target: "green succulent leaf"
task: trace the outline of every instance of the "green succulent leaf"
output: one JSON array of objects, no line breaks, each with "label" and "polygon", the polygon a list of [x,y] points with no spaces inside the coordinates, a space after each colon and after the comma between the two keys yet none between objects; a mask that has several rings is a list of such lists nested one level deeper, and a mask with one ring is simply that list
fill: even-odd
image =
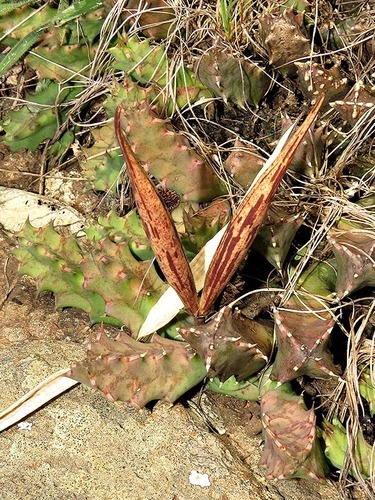
[{"label": "green succulent leaf", "polygon": [[93,51],[89,49],[86,46],[79,44],[73,45],[63,45],[59,47],[55,46],[39,46],[33,49],[25,59],[25,64],[36,71],[40,79],[50,79],[62,82],[73,77],[75,81],[82,80],[89,70],[90,62],[94,55]]},{"label": "green succulent leaf", "polygon": [[239,399],[243,399],[249,401],[258,401],[260,396],[259,393],[259,382],[258,378],[254,376],[240,382],[233,376],[231,377],[224,381],[225,382],[220,381],[219,377],[215,377],[211,379],[206,383],[205,388],[207,390],[217,393],[235,397]]},{"label": "green succulent leaf", "polygon": [[86,229],[86,238],[60,235],[51,225],[37,229],[28,222],[18,236],[19,247],[14,252],[20,263],[20,273],[35,277],[39,291],[52,291],[55,295],[56,307],[78,307],[88,313],[92,323],[102,322],[120,327],[125,325],[135,336],[149,311],[167,287],[157,273],[151,260],[141,260],[141,258],[153,256],[139,220],[133,211],[121,219],[112,212],[98,223]]},{"label": "green succulent leaf", "polygon": [[26,96],[27,104],[9,112],[5,118],[0,123],[6,134],[2,141],[13,151],[17,151],[23,148],[35,151],[42,142],[47,139],[52,139],[55,135],[59,125],[65,119],[67,112],[66,106],[80,91],[80,87],[66,88],[61,88],[56,82],[46,82],[40,91],[34,94],[29,94]]},{"label": "green succulent leaf", "polygon": [[375,387],[372,380],[370,367],[362,366],[361,374],[359,381],[359,388],[361,396],[366,400],[369,406],[370,415],[373,417],[375,414]]},{"label": "green succulent leaf", "polygon": [[[341,470],[344,466],[348,452],[348,442],[347,431],[337,417],[333,417],[331,422],[324,418],[323,425],[322,437],[325,443],[325,454],[333,466],[337,469]],[[355,462],[359,472],[365,479],[371,476],[373,458],[373,451],[372,446],[365,441],[361,430],[358,431],[352,451],[353,462]],[[350,474],[356,478],[355,470],[351,469]]]},{"label": "green succulent leaf", "polygon": [[0,75],[4,74],[11,67],[40,39],[45,29],[55,27],[61,26],[70,21],[88,13],[95,11],[102,5],[102,1],[98,0],[80,0],[61,11],[55,11],[54,15],[48,18],[48,20],[40,24],[32,30],[24,37],[19,40],[5,57],[0,61]]}]

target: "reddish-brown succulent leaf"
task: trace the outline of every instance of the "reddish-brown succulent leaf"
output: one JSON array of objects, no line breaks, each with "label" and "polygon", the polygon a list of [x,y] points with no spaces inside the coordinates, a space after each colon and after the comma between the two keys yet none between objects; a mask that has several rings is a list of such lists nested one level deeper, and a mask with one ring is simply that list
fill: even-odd
[{"label": "reddish-brown succulent leaf", "polygon": [[168,282],[177,292],[189,313],[196,315],[198,308],[198,299],[193,277],[189,264],[183,250],[177,231],[168,211],[156,188],[136,158],[127,139],[122,122],[122,109],[121,105],[116,109],[115,122],[115,129],[128,169],[133,188],[134,196],[138,211],[158,263]]},{"label": "reddish-brown succulent leaf", "polygon": [[358,122],[361,117],[375,107],[375,97],[373,89],[369,86],[360,81],[356,83],[346,96],[341,100],[337,100],[330,105],[339,112],[341,116],[353,126]]},{"label": "reddish-brown succulent leaf", "polygon": [[344,221],[340,221],[339,228],[332,228],[327,235],[328,241],[331,245],[336,259],[337,271],[337,276],[336,289],[337,295],[341,298],[358,289],[368,286],[375,286],[375,231],[371,228],[364,228],[354,227]]},{"label": "reddish-brown succulent leaf", "polygon": [[201,203],[209,202],[219,196],[227,194],[227,188],[214,170],[190,145],[186,137],[180,132],[175,131],[171,125],[170,120],[164,120],[156,113],[156,109],[148,104],[148,98],[139,100],[134,99],[129,103],[129,98],[123,103],[121,120],[128,140],[139,162],[146,172],[157,180],[162,190],[171,189],[180,195],[181,202],[187,201]]},{"label": "reddish-brown succulent leaf", "polygon": [[322,96],[306,118],[300,128],[296,131],[275,160],[265,169],[261,171],[246,194],[230,223],[209,266],[201,299],[199,313],[203,316],[207,314],[215,301],[243,260],[261,225],[273,196],[295,153],[315,119],[323,102],[324,96]]},{"label": "reddish-brown succulent leaf", "polygon": [[264,448],[259,465],[266,468],[266,478],[271,479],[289,479],[293,478],[314,479],[324,479],[327,468],[323,454],[316,436],[316,417],[313,409],[307,410],[302,397],[294,394],[289,384],[284,384],[277,388],[268,391],[261,396],[261,417],[263,426]]},{"label": "reddish-brown succulent leaf", "polygon": [[276,311],[274,315],[275,321],[275,331],[278,348],[271,376],[272,379],[284,383],[304,375],[316,378],[326,378],[338,374],[327,346],[328,346],[331,331],[334,325],[334,319],[329,311],[325,311],[322,303],[314,299],[292,297],[282,309]]},{"label": "reddish-brown succulent leaf", "polygon": [[231,153],[223,164],[225,169],[231,176],[234,180],[247,190],[265,163],[265,159],[262,157],[254,146],[250,144],[246,144],[241,141],[236,139]]},{"label": "reddish-brown succulent leaf", "polygon": [[126,3],[126,8],[125,12],[129,14],[127,20],[132,24],[138,24],[143,34],[147,37],[153,38],[157,40],[166,38],[173,25],[173,23],[176,17],[174,10],[165,0],[149,0],[141,6],[140,0],[128,0]]},{"label": "reddish-brown succulent leaf", "polygon": [[148,402],[162,399],[168,402],[172,403],[187,391],[203,380],[206,375],[206,370],[200,358],[192,350],[188,344],[163,338],[158,335],[154,335],[150,343],[139,342],[122,333],[114,340],[110,339],[101,332],[96,340],[89,345],[86,358],[83,362],[75,364],[67,376],[98,390],[111,401],[123,401],[138,409],[144,407]]},{"label": "reddish-brown succulent leaf", "polygon": [[280,72],[285,76],[295,73],[295,65],[294,61],[309,55],[311,51],[311,45],[304,27],[304,14],[300,12],[296,14],[292,8],[284,12],[281,16],[279,12],[277,14],[267,13],[259,18],[260,26],[260,34],[269,56],[269,63],[279,68]]},{"label": "reddish-brown succulent leaf", "polygon": [[179,332],[198,353],[205,363],[210,378],[218,376],[222,382],[234,375],[239,382],[257,372],[266,365],[272,349],[273,339],[272,326],[266,321],[257,321],[248,319],[238,310],[233,311],[227,306],[213,319],[206,324],[195,328],[179,328]]}]

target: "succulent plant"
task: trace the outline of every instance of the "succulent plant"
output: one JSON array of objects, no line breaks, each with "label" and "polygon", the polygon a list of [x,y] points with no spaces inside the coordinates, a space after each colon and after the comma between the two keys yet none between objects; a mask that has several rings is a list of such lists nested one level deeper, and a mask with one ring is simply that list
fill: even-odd
[{"label": "succulent plant", "polygon": [[[211,167],[193,151],[185,137],[180,132],[175,132],[168,121],[160,119],[147,103],[144,101],[124,106],[123,125],[132,146],[145,170],[156,178],[163,188],[170,189],[180,194],[182,201],[206,202],[226,192],[225,186]],[[162,143],[164,148],[159,148]]]},{"label": "succulent plant", "polygon": [[110,122],[103,126],[92,131],[93,144],[89,147],[82,149],[83,154],[80,158],[80,164],[88,181],[87,188],[99,191],[111,192],[114,193],[122,182],[123,158],[119,149],[118,144],[113,131],[113,123]]},{"label": "succulent plant", "polygon": [[[117,104],[124,103],[127,134],[142,163],[150,174],[159,180],[159,184],[163,190],[175,191],[180,196],[182,201],[196,201],[201,202],[210,201],[215,197],[226,193],[226,188],[212,168],[192,150],[186,138],[179,132],[175,132],[169,120],[162,120],[159,115],[163,108],[163,100],[154,102],[155,94],[151,87],[146,89],[135,84],[126,79],[123,85],[114,84],[107,99],[103,104],[108,118],[113,118]],[[85,158],[81,159],[80,163],[89,182],[89,186],[97,190],[106,190],[114,192],[121,181],[120,177],[122,169],[123,161],[113,127],[113,123],[109,121],[106,125],[96,129],[92,133],[94,142],[90,147],[84,148]],[[158,146],[164,144],[163,150]]]},{"label": "succulent plant", "polygon": [[302,396],[295,394],[289,383],[280,384],[270,381],[266,374],[260,384],[261,404],[261,418],[263,426],[264,446],[259,466],[266,468],[266,478],[271,479],[290,479],[294,478],[313,479],[317,480],[325,477],[327,470],[327,466],[319,443],[316,426],[316,416],[313,408],[307,409]]},{"label": "succulent plant", "polygon": [[337,370],[333,363],[331,355],[328,350],[331,332],[335,323],[335,320],[328,308],[321,302],[311,298],[301,297],[295,295],[285,305],[274,312],[276,340],[278,347],[276,356],[271,375],[272,379],[284,383],[304,375],[314,378],[327,378],[337,375]]},{"label": "succulent plant", "polygon": [[336,259],[337,273],[337,279],[336,290],[338,297],[342,298],[356,290],[368,286],[375,286],[375,267],[374,263],[375,247],[375,234],[373,228],[363,226],[353,223],[341,219],[336,228],[332,228],[327,235],[328,241],[331,245]]},{"label": "succulent plant", "polygon": [[375,414],[375,386],[373,382],[372,374],[371,370],[369,366],[359,366],[360,373],[359,386],[360,393],[362,397],[366,400],[369,406],[369,411],[372,418]]},{"label": "succulent plant", "polygon": [[259,18],[260,28],[260,35],[267,50],[269,57],[269,64],[276,66],[284,76],[295,73],[295,62],[310,55],[311,49],[310,40],[308,39],[304,29],[303,22],[304,16],[302,12],[295,14],[293,9],[284,11],[281,15],[279,13],[275,14],[268,13]]},{"label": "succulent plant", "polygon": [[[107,50],[114,58],[112,65],[115,70],[125,71],[128,78],[142,85],[151,86],[150,91],[153,101],[158,104],[158,109],[171,116],[176,109],[183,109],[187,104],[195,102],[201,98],[212,97],[206,86],[195,77],[190,69],[183,65],[173,74],[172,67],[165,48],[159,45],[153,44],[147,39],[141,41],[136,35],[129,37],[119,37],[116,46]],[[171,99],[171,87],[173,87],[173,99]]]},{"label": "succulent plant", "polygon": [[[347,432],[345,428],[336,416],[330,421],[324,418],[323,425],[322,437],[325,443],[325,454],[333,466],[337,469],[342,469],[348,456],[348,439]],[[373,467],[372,464],[373,449],[371,445],[366,442],[360,429],[359,428],[357,435],[352,437],[353,445],[351,451],[356,468],[360,475],[366,478],[370,478]],[[354,478],[358,476],[355,469],[351,469],[349,472]]]},{"label": "succulent plant", "polygon": [[183,338],[193,347],[203,360],[210,377],[219,376],[220,381],[226,381],[230,376],[234,375],[237,381],[242,381],[257,372],[266,365],[272,349],[272,326],[266,321],[249,320],[238,310],[233,311],[227,306],[219,312],[217,316],[208,323],[194,327],[177,329]]},{"label": "succulent plant", "polygon": [[374,212],[375,210],[375,194],[370,194],[370,195],[360,198],[356,203],[360,206],[365,207],[370,212]]},{"label": "succulent plant", "polygon": [[167,80],[167,65],[168,61],[166,53],[163,47],[159,45],[152,45],[148,39],[142,41],[135,35],[131,37],[120,37],[115,47],[108,49],[108,51],[114,58],[113,66],[115,70],[125,71],[130,78],[142,84],[148,84],[153,81],[160,85],[165,85]]},{"label": "succulent plant", "polygon": [[56,15],[57,9],[49,4],[44,4],[42,8],[28,5],[20,6],[15,5],[13,9],[6,14],[2,14],[0,22],[0,33],[8,33],[3,43],[13,45],[15,40],[22,40],[32,32],[37,30],[41,27],[51,27],[48,30],[44,29],[40,36],[40,45],[52,45],[57,47],[66,43],[74,44],[80,42],[84,39],[90,43],[99,35],[104,19],[108,13],[109,9],[108,2],[104,1],[101,5],[97,4],[91,12],[87,9],[82,11],[80,18],[79,28],[75,21],[72,22],[72,16],[65,23],[63,28],[47,24],[51,21],[53,21]]},{"label": "succulent plant", "polygon": [[[323,159],[323,153],[325,142],[325,134],[324,127],[322,126],[310,130],[305,139],[298,149],[294,156],[289,169],[299,175],[304,175],[310,178],[314,178],[318,177],[319,171],[322,165]],[[283,117],[282,122],[282,126],[281,133],[285,132],[292,124],[292,121],[287,117]]]},{"label": "succulent plant", "polygon": [[[56,128],[66,117],[69,108],[93,126],[93,116],[100,116],[100,126],[91,127],[91,142],[81,142],[83,154],[78,158],[92,189],[115,193],[121,183],[130,179],[138,213],[132,211],[122,218],[112,213],[85,229],[85,237],[67,236],[50,227],[36,229],[27,224],[19,236],[19,247],[15,252],[22,265],[20,271],[36,278],[38,290],[52,290],[58,307],[79,307],[88,313],[91,322],[103,322],[128,329],[114,341],[101,334],[89,347],[86,360],[73,366],[69,376],[99,390],[110,399],[126,401],[137,409],[158,398],[170,402],[209,377],[205,389],[260,402],[265,446],[261,461],[268,478],[322,478],[327,470],[319,443],[314,408],[307,407],[300,390],[308,385],[303,377],[328,378],[339,375],[331,353],[336,309],[344,316],[343,329],[349,315],[339,302],[349,294],[375,285],[374,263],[375,233],[370,223],[332,222],[331,200],[347,202],[359,212],[373,212],[373,164],[365,149],[372,139],[359,129],[371,120],[375,101],[369,78],[373,45],[369,35],[374,22],[359,2],[316,2],[317,16],[303,14],[313,3],[303,0],[276,2],[246,2],[248,18],[240,18],[241,34],[235,28],[237,11],[229,19],[229,31],[217,30],[218,9],[207,4],[202,19],[193,6],[189,6],[189,20],[170,0],[151,0],[146,3],[130,0],[122,13],[114,9],[110,15],[116,26],[103,22],[111,2],[104,2],[93,12],[59,22],[54,4],[16,9],[3,4],[8,13],[0,21],[3,43],[12,47],[37,34],[24,61],[40,78],[80,80],[71,91],[56,83],[43,82],[44,88],[26,97],[27,105],[10,111],[2,123],[5,144],[14,150],[24,147],[35,150],[44,139],[56,139],[48,153],[61,157],[80,135],[76,128]],[[271,274],[267,293],[278,301],[271,322],[269,307],[259,303],[252,319],[227,307],[215,314],[213,305],[247,255],[251,243],[278,271]],[[223,145],[238,137],[223,167],[233,180],[228,189],[208,162],[204,161],[166,117],[177,118],[192,132],[201,129],[213,110]],[[351,447],[341,424],[336,420],[322,424],[327,456],[335,467],[349,466],[354,477],[369,477],[371,450],[360,433]],[[270,149],[279,125],[274,111],[280,107],[295,117],[307,100],[318,103],[301,128],[283,148],[287,140],[284,136],[276,157],[266,163],[253,144]],[[147,330],[147,343],[134,340],[150,310],[167,287],[167,280],[179,298],[176,315],[169,325],[158,324],[157,333]],[[372,368],[358,357],[359,390],[374,415]],[[229,221],[239,186],[248,191],[233,216],[211,260],[203,245]],[[269,208],[275,189],[289,167],[286,201],[298,198],[298,211],[278,202]],[[295,264],[288,261],[291,249],[303,245],[294,261],[310,262],[302,274],[287,275]],[[86,89],[95,107],[70,108],[81,89]],[[326,124],[313,129],[323,93]],[[188,261],[199,252],[202,258],[194,276]],[[330,230],[315,233],[328,213]],[[341,142],[333,146],[325,140],[326,130]],[[358,300],[353,300],[353,326],[358,318]],[[217,123],[227,110],[231,109],[230,122]],[[322,193],[324,208],[311,207]],[[282,118],[282,134],[291,124],[290,119]],[[175,227],[178,210],[182,220],[179,234]],[[280,304],[280,285],[288,289]],[[337,60],[326,57],[338,48]],[[262,67],[272,64],[272,77]],[[357,136],[363,141],[349,151]],[[351,465],[348,457],[357,459],[357,468]],[[354,66],[364,69],[361,74],[353,73]],[[312,234],[311,246],[302,240]],[[304,219],[307,225],[295,237]],[[151,262],[154,257],[158,260],[158,271]],[[340,153],[340,165],[333,164]]]},{"label": "succulent plant", "polygon": [[101,224],[86,229],[87,238],[60,235],[51,225],[37,229],[27,223],[18,237],[19,248],[14,252],[21,264],[20,273],[34,277],[39,291],[54,291],[56,307],[77,307],[88,313],[92,323],[102,322],[119,326],[126,326],[134,336],[143,322],[148,312],[165,289],[165,285],[156,272],[150,260],[139,260],[152,254],[138,217],[131,211],[123,220],[111,213],[107,219],[101,219]]},{"label": "succulent plant", "polygon": [[31,68],[35,70],[40,79],[48,79],[60,82],[71,79],[82,81],[88,74],[90,69],[90,62],[94,57],[94,51],[82,44],[68,44],[60,46],[48,45],[41,45],[35,48],[32,53],[25,58],[25,63]]},{"label": "succulent plant", "polygon": [[[363,49],[362,51],[358,50],[359,56],[363,62],[371,62],[374,56],[374,50],[373,41],[368,37],[368,33],[374,29],[374,20],[371,11],[363,9],[363,10],[359,15],[354,25],[351,30],[353,35],[354,40],[358,46],[362,45]],[[360,8],[364,6],[360,6]]]},{"label": "succulent plant", "polygon": [[64,120],[67,110],[63,107],[58,108],[57,106],[68,102],[76,96],[80,90],[80,87],[66,88],[61,89],[56,82],[47,81],[33,94],[26,95],[27,104],[14,110],[9,111],[7,115],[0,123],[1,127],[5,132],[5,136],[2,140],[13,151],[17,151],[23,148],[35,151],[41,142],[47,139],[51,139],[56,135],[60,120]]},{"label": "succulent plant", "polygon": [[224,168],[237,183],[247,190],[264,164],[266,160],[261,156],[256,148],[250,144],[245,144],[237,138],[234,143],[233,149],[223,164]]},{"label": "succulent plant", "polygon": [[211,204],[204,208],[197,211],[196,212],[190,204],[187,210],[183,210],[183,218],[184,234],[181,240],[185,250],[190,255],[195,256],[218,231],[228,223],[231,213],[229,202],[221,198],[216,198]]},{"label": "succulent plant", "polygon": [[334,259],[328,259],[315,262],[305,269],[298,280],[297,287],[298,290],[312,294],[323,301],[322,304],[326,304],[325,299],[332,299],[335,295],[337,275],[336,267],[336,263]]},{"label": "succulent plant", "polygon": [[12,46],[16,40],[20,40],[39,27],[53,18],[56,10],[47,4],[41,9],[37,9],[37,8],[25,5],[11,11],[6,14],[3,14],[0,19],[0,31],[2,38],[8,31],[8,35],[4,38],[3,42]]},{"label": "succulent plant", "polygon": [[[87,188],[96,190],[115,193],[122,180],[123,163],[124,163],[115,134],[112,121],[110,121],[101,127],[96,127],[91,131],[93,143],[88,147],[82,148],[83,155],[79,156],[79,162],[84,174],[88,181]],[[144,100],[148,101],[152,99],[152,89],[147,89],[136,85],[127,79],[121,85],[117,82],[114,82],[109,91],[109,95],[103,104],[106,114],[109,120],[114,117],[116,107],[123,101],[131,102]]]},{"label": "succulent plant", "polygon": [[332,299],[335,295],[336,275],[335,262],[331,261],[316,262],[309,266],[299,277],[294,293],[283,306],[275,309],[274,313],[276,342],[278,347],[271,375],[272,379],[284,383],[304,375],[314,378],[329,378],[338,374],[338,370],[333,363],[332,356],[329,350],[330,342],[330,335],[336,320],[330,309],[328,299]]},{"label": "succulent plant", "polygon": [[341,99],[348,93],[349,89],[348,78],[344,76],[338,64],[336,64],[329,68],[326,68],[318,63],[304,62],[296,62],[299,81],[303,95],[313,103],[315,102],[318,96],[325,94],[324,109],[327,109],[331,102]]},{"label": "succulent plant", "polygon": [[235,397],[239,399],[243,399],[249,401],[258,401],[260,397],[259,388],[259,376],[254,376],[239,382],[234,375],[222,382],[218,376],[208,380],[205,386],[205,390],[217,393]]},{"label": "succulent plant", "polygon": [[309,11],[311,6],[311,2],[307,0],[287,0],[283,2],[282,7],[285,8],[292,8],[298,11]]},{"label": "succulent plant", "polygon": [[324,23],[321,30],[321,35],[330,50],[341,50],[351,46],[353,50],[364,65],[370,61],[374,54],[374,50],[371,38],[368,35],[374,27],[374,20],[372,14],[371,9],[366,9],[366,5],[362,2],[340,2],[340,12],[334,23]]},{"label": "succulent plant", "polygon": [[266,258],[277,270],[281,270],[290,249],[291,245],[298,230],[302,225],[304,218],[302,213],[292,214],[287,212],[281,208],[274,206],[269,209],[265,221],[259,231],[253,243],[253,248]]},{"label": "succulent plant", "polygon": [[[82,79],[85,70],[88,66],[90,59],[93,54],[92,45],[95,38],[99,35],[104,19],[108,13],[108,2],[98,2],[90,0],[84,0],[78,4],[65,6],[53,7],[48,4],[33,7],[18,5],[22,8],[16,9],[17,5],[4,16],[4,24],[0,22],[0,33],[6,44],[13,45],[13,54],[8,55],[9,60],[15,62],[39,41],[25,59],[26,64],[35,69],[40,79],[47,78],[62,81],[73,76],[75,80]],[[18,42],[14,45],[14,39]],[[79,23],[75,21],[79,18]]]},{"label": "succulent plant", "polygon": [[128,19],[131,25],[135,24],[139,26],[145,36],[158,40],[166,38],[173,28],[176,17],[174,10],[169,3],[164,0],[149,0],[140,11],[140,4],[139,0],[129,0],[126,5],[125,13],[129,13]]},{"label": "succulent plant", "polygon": [[243,108],[247,105],[257,106],[270,88],[271,80],[266,71],[257,64],[247,60],[239,59],[223,50],[217,49],[209,52],[201,57],[196,67],[196,72],[199,79],[205,85],[218,97],[222,97],[224,102],[231,101]]},{"label": "succulent plant", "polygon": [[163,338],[158,335],[154,335],[149,343],[144,343],[134,340],[124,333],[120,333],[114,341],[100,333],[96,340],[89,345],[86,360],[73,366],[69,375],[73,379],[95,388],[111,401],[123,401],[138,409],[155,400],[162,400],[172,403],[181,396],[204,379],[206,372],[204,365],[199,357],[193,352],[188,344]]},{"label": "succulent plant", "polygon": [[337,100],[331,104],[340,114],[344,120],[350,123],[353,127],[363,115],[375,107],[375,91],[361,81],[356,83],[343,100]]}]

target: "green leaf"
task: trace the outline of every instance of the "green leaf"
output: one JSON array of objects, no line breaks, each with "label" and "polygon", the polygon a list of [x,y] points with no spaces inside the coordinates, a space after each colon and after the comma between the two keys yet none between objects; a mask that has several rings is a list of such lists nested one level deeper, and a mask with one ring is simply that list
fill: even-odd
[{"label": "green leaf", "polygon": [[61,12],[57,12],[57,14],[41,25],[36,29],[18,42],[12,49],[3,59],[0,63],[0,76],[13,66],[40,38],[45,29],[55,26],[60,26],[69,21],[78,18],[83,15],[93,11],[99,9],[103,2],[99,0],[82,0],[71,5]]},{"label": "green leaf", "polygon": [[3,142],[13,151],[17,151],[23,148],[35,151],[41,142],[47,139],[52,139],[55,135],[59,125],[64,119],[66,115],[66,109],[59,112],[58,107],[59,104],[68,102],[76,96],[81,89],[78,87],[61,89],[61,86],[54,82],[48,82],[46,87],[38,93],[34,94],[30,94],[26,96],[28,103],[20,108],[10,111],[6,117],[0,123],[1,126],[6,133]]}]

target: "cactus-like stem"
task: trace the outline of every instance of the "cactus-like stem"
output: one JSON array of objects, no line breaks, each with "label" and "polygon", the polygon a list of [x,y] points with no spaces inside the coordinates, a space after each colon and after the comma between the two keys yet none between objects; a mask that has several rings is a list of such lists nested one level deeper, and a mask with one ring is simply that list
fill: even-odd
[{"label": "cactus-like stem", "polygon": [[328,241],[331,245],[337,262],[337,281],[336,288],[337,294],[340,298],[345,296],[354,291],[367,286],[375,286],[375,233],[373,228],[363,227],[341,220],[337,228],[332,228],[328,234]]},{"label": "cactus-like stem", "polygon": [[375,413],[375,386],[371,374],[371,370],[369,366],[363,366],[358,368],[362,369],[359,381],[359,390],[361,395],[367,402],[369,406],[369,411],[371,416],[374,417]]},{"label": "cactus-like stem", "polygon": [[266,373],[261,382],[260,390],[261,398],[261,416],[265,443],[260,463],[261,466],[266,468],[266,478],[271,479],[289,479],[293,478],[316,479],[324,479],[327,469],[323,454],[318,439],[316,429],[316,417],[313,409],[307,409],[302,396],[295,394],[289,383],[282,384],[271,382]]},{"label": "cactus-like stem", "polygon": [[272,349],[272,328],[268,322],[251,320],[242,315],[239,310],[232,311],[229,307],[224,307],[216,317],[205,325],[189,328],[178,328],[183,337],[198,353],[204,361],[210,377],[218,375],[221,381],[227,380],[232,374],[238,381],[242,381],[258,371],[265,366]]},{"label": "cactus-like stem", "polygon": [[122,332],[114,341],[100,333],[96,340],[89,345],[86,360],[73,366],[69,376],[75,380],[97,389],[108,399],[112,401],[123,401],[136,408],[142,408],[148,403],[155,400],[162,400],[172,403],[182,395],[203,380],[207,373],[203,363],[186,343],[165,339],[157,335],[153,336],[150,343],[138,342]]},{"label": "cactus-like stem", "polygon": [[290,479],[294,478],[313,479],[324,479],[327,469],[323,453],[320,446],[316,430],[316,419],[314,409],[307,409],[302,396],[295,394],[289,383],[282,384],[270,381],[268,369],[260,383],[261,405],[261,416],[263,427],[264,447],[259,466],[266,467],[266,478],[271,479]]},{"label": "cactus-like stem", "polygon": [[367,112],[374,109],[375,105],[375,93],[373,89],[363,84],[363,82],[359,81],[353,87],[343,100],[337,100],[331,104],[340,114],[344,120],[348,121],[353,126],[357,123],[360,118]]},{"label": "cactus-like stem", "polygon": [[279,68],[283,75],[288,75],[295,72],[294,61],[309,55],[311,50],[309,39],[306,36],[303,25],[303,13],[294,14],[293,8],[280,15],[266,14],[259,19],[261,27],[261,36],[269,56],[269,63]]},{"label": "cactus-like stem", "polygon": [[267,214],[267,216],[254,241],[253,248],[266,258],[277,270],[281,270],[289,251],[295,236],[298,230],[302,225],[304,218],[301,213],[294,214],[290,214],[274,207],[271,207]]},{"label": "cactus-like stem", "polygon": [[126,4],[126,12],[129,13],[129,20],[131,24],[138,23],[144,35],[148,37],[157,39],[157,40],[165,38],[173,27],[176,16],[173,7],[164,0],[148,0],[144,7],[142,5],[142,11],[140,14],[140,8],[141,4],[139,0],[128,0]]},{"label": "cactus-like stem", "polygon": [[99,224],[86,229],[87,239],[61,235],[51,225],[37,229],[27,223],[19,236],[19,248],[13,252],[21,263],[20,272],[36,278],[38,291],[52,291],[55,295],[56,307],[77,307],[87,312],[92,323],[103,322],[119,326],[125,325],[135,336],[150,309],[158,299],[166,286],[157,273],[150,260],[139,260],[143,258],[151,259],[153,255],[139,219],[133,211],[122,219],[112,213],[106,218],[102,218]]},{"label": "cactus-like stem", "polygon": [[274,380],[284,383],[303,375],[318,378],[327,378],[337,375],[337,370],[333,363],[331,355],[328,350],[330,335],[335,322],[334,318],[324,302],[314,299],[294,295],[284,307],[276,310],[274,314],[275,322],[275,330],[278,348],[271,376]]},{"label": "cactus-like stem", "polygon": [[144,169],[157,179],[163,188],[171,189],[180,194],[183,201],[190,201],[203,202],[210,201],[215,197],[225,193],[226,189],[212,168],[193,151],[185,137],[180,133],[174,131],[170,124],[157,116],[147,103],[143,101],[129,105],[123,102],[122,109],[122,126],[127,138]]},{"label": "cactus-like stem", "polygon": [[233,149],[223,164],[225,169],[237,183],[247,190],[250,186],[266,161],[259,153],[255,147],[244,143],[238,139],[236,139]]},{"label": "cactus-like stem", "polygon": [[258,401],[260,397],[259,390],[259,377],[254,376],[240,382],[233,376],[232,376],[223,382],[220,381],[219,377],[215,377],[211,379],[206,383],[205,388],[206,390],[211,391],[217,393],[235,397],[239,399],[243,399],[249,401]]},{"label": "cactus-like stem", "polygon": [[205,84],[218,97],[222,97],[225,103],[229,100],[235,103],[240,107],[245,108],[248,104],[257,106],[270,87],[271,80],[266,71],[256,64],[247,60],[237,58],[227,52],[228,51],[217,49],[212,49],[200,59],[197,68],[197,74],[201,82]]},{"label": "cactus-like stem", "polygon": [[323,109],[327,109],[329,103],[344,97],[349,90],[348,79],[344,77],[338,65],[335,65],[331,68],[327,69],[317,63],[305,62],[307,63],[298,62],[297,64],[299,79],[302,91],[305,97],[314,103],[319,96],[325,94]]},{"label": "cactus-like stem", "polygon": [[[346,430],[337,417],[333,417],[331,422],[325,419],[323,422],[323,428],[322,437],[325,443],[325,454],[333,466],[338,469],[343,469],[348,452],[348,438]],[[355,443],[352,450],[352,458],[356,465],[357,470],[364,478],[369,478],[373,469],[373,447],[365,441],[361,430],[358,430],[357,435],[353,437],[351,441]],[[351,469],[349,473],[355,477],[357,476],[355,469]]]}]

